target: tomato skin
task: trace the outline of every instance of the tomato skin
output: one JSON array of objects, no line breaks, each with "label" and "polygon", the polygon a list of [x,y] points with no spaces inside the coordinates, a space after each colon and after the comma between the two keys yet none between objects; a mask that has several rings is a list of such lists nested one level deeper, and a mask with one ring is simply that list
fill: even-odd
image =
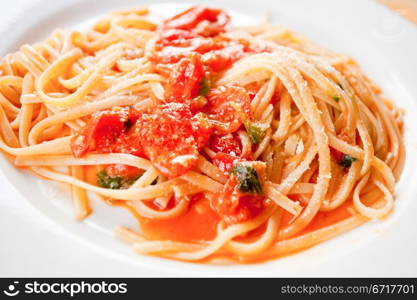
[{"label": "tomato skin", "polygon": [[[187,105],[178,103],[167,103],[155,108],[152,112],[144,113],[140,119],[136,122],[135,131],[147,156],[160,173],[170,178],[177,177],[184,174],[194,166],[198,158],[198,153],[197,142],[195,141],[193,129],[191,122],[191,111]],[[179,160],[178,157],[182,157],[186,160]]]},{"label": "tomato skin", "polygon": [[173,68],[171,73],[168,79],[167,86],[167,91],[165,97],[165,102],[174,102],[183,103],[187,102],[191,103],[191,100],[197,96],[198,96],[201,81],[202,81],[205,75],[205,71],[200,59],[199,55],[195,54],[188,58],[184,58],[179,61]]},{"label": "tomato skin", "polygon": [[171,29],[173,28],[178,29],[189,30],[195,32],[204,36],[213,36],[225,31],[225,27],[230,21],[230,17],[227,13],[222,10],[218,9],[213,9],[201,6],[194,6],[189,9],[165,21],[162,27],[164,29]]},{"label": "tomato skin", "polygon": [[217,152],[221,152],[235,156],[240,156],[242,152],[240,140],[235,136],[231,134],[227,134],[229,135],[219,136],[212,136],[210,140],[210,147],[213,151]]},{"label": "tomato skin", "polygon": [[[215,130],[215,134],[224,135],[237,131],[243,122],[242,115],[249,119],[251,118],[250,102],[251,102],[250,98],[245,89],[235,86],[222,86],[211,90],[207,96],[208,104],[205,106],[203,111],[207,113],[208,117],[214,121],[218,125],[214,125]],[[239,112],[236,107],[240,110]]]},{"label": "tomato skin", "polygon": [[80,157],[84,155],[90,150],[96,149],[102,152],[112,152],[111,149],[116,142],[118,138],[126,129],[126,123],[129,119],[129,108],[116,108],[113,110],[104,110],[93,114],[91,119],[83,130],[72,138],[71,143],[71,147],[74,157]]},{"label": "tomato skin", "polygon": [[263,196],[246,195],[240,193],[237,188],[238,182],[235,176],[232,173],[221,192],[213,195],[211,199],[211,205],[222,218],[229,224],[233,224],[247,221],[253,218],[260,213],[264,206],[263,202],[264,198]]}]

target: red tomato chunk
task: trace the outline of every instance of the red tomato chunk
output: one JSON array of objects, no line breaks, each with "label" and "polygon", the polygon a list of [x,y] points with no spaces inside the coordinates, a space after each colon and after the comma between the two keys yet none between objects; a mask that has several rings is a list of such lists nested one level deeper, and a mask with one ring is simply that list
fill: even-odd
[{"label": "red tomato chunk", "polygon": [[104,110],[93,114],[91,119],[83,130],[72,139],[72,151],[75,157],[80,157],[86,154],[90,150],[97,150],[104,153],[112,152],[116,142],[123,133],[127,131],[129,123],[136,122],[137,116],[128,108],[120,108],[118,107],[112,110]]},{"label": "red tomato chunk", "polygon": [[234,165],[238,162],[243,160],[236,156],[221,152],[219,152],[215,154],[215,155],[212,159],[214,165],[216,165],[221,171],[225,173],[229,172]]},{"label": "red tomato chunk", "polygon": [[221,152],[232,155],[236,156],[240,156],[242,152],[241,148],[241,144],[238,138],[235,136],[231,134],[226,134],[228,135],[220,136],[212,136],[211,140],[210,141],[210,147],[213,151],[217,152]]},{"label": "red tomato chunk", "polygon": [[177,102],[182,103],[189,102],[198,95],[200,89],[200,85],[205,75],[203,66],[198,55],[194,55],[189,58],[184,58],[179,61],[175,66],[172,71],[168,79],[167,88],[166,98],[165,102]]},{"label": "red tomato chunk", "polygon": [[215,133],[219,135],[223,135],[237,131],[243,122],[242,117],[244,116],[249,119],[251,117],[250,104],[251,100],[245,89],[235,86],[221,86],[214,90],[211,90],[207,97],[208,103],[203,111],[207,113],[208,117],[214,121]]},{"label": "red tomato chunk", "polygon": [[136,124],[135,131],[139,138],[143,147],[145,153],[149,158],[155,167],[164,175],[171,178],[179,176],[185,173],[194,166],[198,158],[198,150],[197,143],[194,137],[194,133],[191,121],[191,112],[187,106],[179,103],[170,103],[159,106],[154,112],[143,114]]},{"label": "red tomato chunk", "polygon": [[211,205],[216,211],[227,223],[231,224],[248,221],[257,215],[263,208],[263,196],[251,195],[245,195],[239,192],[237,188],[238,182],[235,176],[232,174],[221,192],[213,195],[211,199]]},{"label": "red tomato chunk", "polygon": [[230,17],[227,13],[222,10],[218,9],[213,9],[201,6],[194,6],[189,9],[165,21],[162,27],[164,29],[178,29],[189,30],[204,36],[213,36],[225,31],[225,27],[230,21]]}]

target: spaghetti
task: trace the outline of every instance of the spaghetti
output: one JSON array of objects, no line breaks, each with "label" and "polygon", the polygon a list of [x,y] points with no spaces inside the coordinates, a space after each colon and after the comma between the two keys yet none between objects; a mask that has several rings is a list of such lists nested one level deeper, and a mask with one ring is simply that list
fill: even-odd
[{"label": "spaghetti", "polygon": [[84,219],[92,212],[88,200],[93,192],[109,204],[127,208],[138,221],[138,229],[119,227],[115,233],[130,244],[136,252],[189,261],[206,261],[223,258],[244,262],[271,259],[307,248],[357,227],[369,220],[386,217],[393,209],[395,183],[400,177],[405,157],[402,135],[404,113],[382,95],[380,89],[366,77],[351,58],[321,48],[283,27],[264,23],[254,26],[231,28],[229,14],[219,9],[195,6],[165,21],[145,9],[117,12],[100,20],[87,32],[57,30],[44,42],[22,46],[18,52],[6,55],[0,63],[0,147],[16,166],[25,168],[45,179],[70,184],[77,219]]}]

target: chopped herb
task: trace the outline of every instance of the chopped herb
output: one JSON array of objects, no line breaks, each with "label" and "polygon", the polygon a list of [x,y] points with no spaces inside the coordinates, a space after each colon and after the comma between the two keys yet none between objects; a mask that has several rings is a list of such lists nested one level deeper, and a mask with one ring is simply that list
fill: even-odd
[{"label": "chopped herb", "polygon": [[247,194],[261,194],[263,193],[261,185],[256,171],[253,167],[242,164],[237,164],[232,168],[231,173],[235,175],[238,181],[238,188],[240,192]]},{"label": "chopped herb", "polygon": [[342,158],[338,163],[345,168],[349,168],[352,164],[355,160],[356,162],[356,158],[350,156],[346,154],[344,154]]},{"label": "chopped herb", "polygon": [[230,102],[230,105],[238,112],[250,139],[252,143],[253,144],[257,144],[262,141],[265,135],[265,131],[263,127],[259,123],[253,122],[250,121],[247,115],[243,113],[241,106],[234,102]]},{"label": "chopped herb", "polygon": [[200,84],[199,95],[200,96],[206,96],[209,92],[211,83],[209,78],[208,76],[204,76]]},{"label": "chopped herb", "polygon": [[265,131],[262,127],[257,124],[253,122],[246,120],[245,122],[244,120],[244,125],[250,139],[253,144],[257,144],[260,142],[261,142],[265,135]]},{"label": "chopped herb", "polygon": [[119,176],[111,176],[104,170],[103,170],[98,173],[97,174],[97,184],[101,187],[111,189],[126,189],[132,185],[139,177],[131,178],[126,178]]},{"label": "chopped herb", "polygon": [[337,102],[341,101],[340,100],[340,97],[335,95],[336,96],[332,96],[332,99]]}]

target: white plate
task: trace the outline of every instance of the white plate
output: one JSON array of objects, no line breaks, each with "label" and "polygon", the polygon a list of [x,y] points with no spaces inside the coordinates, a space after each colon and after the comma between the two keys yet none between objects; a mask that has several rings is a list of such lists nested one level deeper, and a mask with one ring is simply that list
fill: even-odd
[{"label": "white plate", "polygon": [[[417,229],[415,215],[417,208],[417,181],[414,175],[417,165],[417,84],[417,27],[395,15],[372,1],[338,1],[324,0],[272,1],[264,0],[250,1],[229,1],[211,0],[194,2],[204,3],[233,11],[239,22],[251,22],[269,13],[273,22],[282,24],[304,35],[325,47],[348,54],[357,59],[367,74],[381,86],[385,94],[406,110],[406,134],[407,154],[406,167],[397,188],[396,210],[387,220],[370,223],[342,236],[298,254],[262,264],[248,265],[219,266],[183,263],[158,258],[134,255],[130,248],[113,238],[112,231],[116,225],[134,225],[133,219],[126,211],[94,202],[94,215],[83,223],[74,222],[67,188],[43,181],[16,169],[1,155],[0,168],[17,192],[54,223],[45,223],[38,214],[26,221],[32,212],[23,201],[12,205],[7,202],[20,197],[16,192],[7,192],[9,188],[7,183],[0,204],[0,213],[2,241],[12,241],[12,246],[3,247],[0,253],[1,275],[29,275],[106,276],[186,275],[207,276],[417,276]],[[20,45],[37,41],[47,37],[55,27],[81,28],[105,12],[153,3],[146,0],[130,1],[126,0],[98,1],[67,1],[45,0],[32,2],[30,6],[21,0],[16,3],[22,5],[18,15],[12,17],[5,2],[0,3],[0,35],[2,39],[0,46],[0,56],[17,49]],[[22,252],[21,245],[36,245],[33,252]],[[61,261],[57,265],[65,271],[57,271],[53,264],[54,259]],[[169,5],[161,8],[170,13],[175,9]],[[74,254],[67,251],[75,247],[82,250]],[[33,230],[20,228],[21,224],[33,226]],[[46,232],[46,236],[35,233],[41,229]],[[81,260],[80,264],[75,268],[69,265]],[[26,273],[22,273],[23,268],[15,264],[25,264]],[[18,210],[18,218],[9,217]],[[49,224],[47,231],[39,224]],[[32,262],[46,260],[44,265]],[[21,253],[30,256],[22,258]],[[57,234],[65,237],[57,239]],[[68,235],[76,239],[67,239]],[[44,251],[51,248],[55,251]]]}]

